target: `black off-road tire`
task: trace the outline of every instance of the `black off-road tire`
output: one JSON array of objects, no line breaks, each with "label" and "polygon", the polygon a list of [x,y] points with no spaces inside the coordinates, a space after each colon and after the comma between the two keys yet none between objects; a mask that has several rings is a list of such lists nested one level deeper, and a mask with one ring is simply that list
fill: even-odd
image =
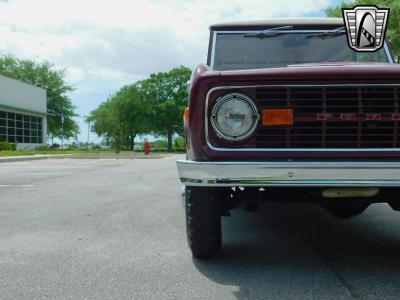
[{"label": "black off-road tire", "polygon": [[335,202],[333,201],[328,204],[325,204],[325,207],[328,212],[332,215],[337,218],[344,219],[348,219],[352,218],[361,214],[367,209],[370,204],[370,203],[360,200],[359,201],[355,200],[345,200],[342,202]]},{"label": "black off-road tire", "polygon": [[220,251],[222,239],[221,226],[221,211],[217,188],[199,187],[186,187],[185,203],[186,217],[186,227],[188,243],[194,257],[199,258],[210,258],[216,255]]}]

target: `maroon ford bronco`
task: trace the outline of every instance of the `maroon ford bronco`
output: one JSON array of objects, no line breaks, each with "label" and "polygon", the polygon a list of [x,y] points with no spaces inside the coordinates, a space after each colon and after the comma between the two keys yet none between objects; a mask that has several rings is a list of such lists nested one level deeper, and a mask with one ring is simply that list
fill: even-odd
[{"label": "maroon ford bronco", "polygon": [[185,115],[185,132],[187,144],[187,159],[177,162],[180,179],[185,186],[185,198],[187,233],[190,248],[195,257],[202,258],[215,256],[221,248],[221,216],[229,216],[229,211],[239,206],[253,211],[262,203],[278,202],[283,203],[304,202],[320,204],[336,217],[349,218],[360,214],[372,203],[383,202],[400,211],[400,66],[394,63],[387,42],[378,52],[358,53],[349,47],[342,19],[318,18],[270,20],[259,22],[217,24],[211,27],[207,64],[198,65],[191,78],[189,103]]}]

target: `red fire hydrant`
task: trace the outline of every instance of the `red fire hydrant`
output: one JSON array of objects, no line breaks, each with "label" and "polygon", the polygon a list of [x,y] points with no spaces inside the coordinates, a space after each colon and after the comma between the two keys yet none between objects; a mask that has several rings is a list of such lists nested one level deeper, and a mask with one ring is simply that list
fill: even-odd
[{"label": "red fire hydrant", "polygon": [[145,139],[144,142],[144,151],[145,155],[149,155],[149,154],[151,150],[151,143],[146,140],[148,139]]}]

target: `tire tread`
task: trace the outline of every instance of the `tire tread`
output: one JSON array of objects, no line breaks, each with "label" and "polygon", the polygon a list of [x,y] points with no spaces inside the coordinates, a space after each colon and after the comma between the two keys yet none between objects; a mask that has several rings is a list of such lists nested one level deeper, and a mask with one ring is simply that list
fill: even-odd
[{"label": "tire tread", "polygon": [[215,256],[220,250],[222,241],[221,224],[221,214],[218,202],[218,194],[215,188],[197,187],[186,187],[186,199],[185,203],[186,215],[186,221],[187,237],[189,245],[194,257],[199,258],[209,258]]}]

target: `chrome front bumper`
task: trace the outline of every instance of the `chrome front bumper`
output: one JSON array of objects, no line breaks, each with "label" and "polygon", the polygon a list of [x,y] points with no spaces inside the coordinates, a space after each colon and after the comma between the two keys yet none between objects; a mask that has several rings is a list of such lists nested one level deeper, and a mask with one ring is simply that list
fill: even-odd
[{"label": "chrome front bumper", "polygon": [[385,187],[400,187],[400,163],[384,162],[201,162],[186,160],[178,160],[177,162],[179,177],[184,185],[193,186],[317,186],[358,187],[362,186]]}]

